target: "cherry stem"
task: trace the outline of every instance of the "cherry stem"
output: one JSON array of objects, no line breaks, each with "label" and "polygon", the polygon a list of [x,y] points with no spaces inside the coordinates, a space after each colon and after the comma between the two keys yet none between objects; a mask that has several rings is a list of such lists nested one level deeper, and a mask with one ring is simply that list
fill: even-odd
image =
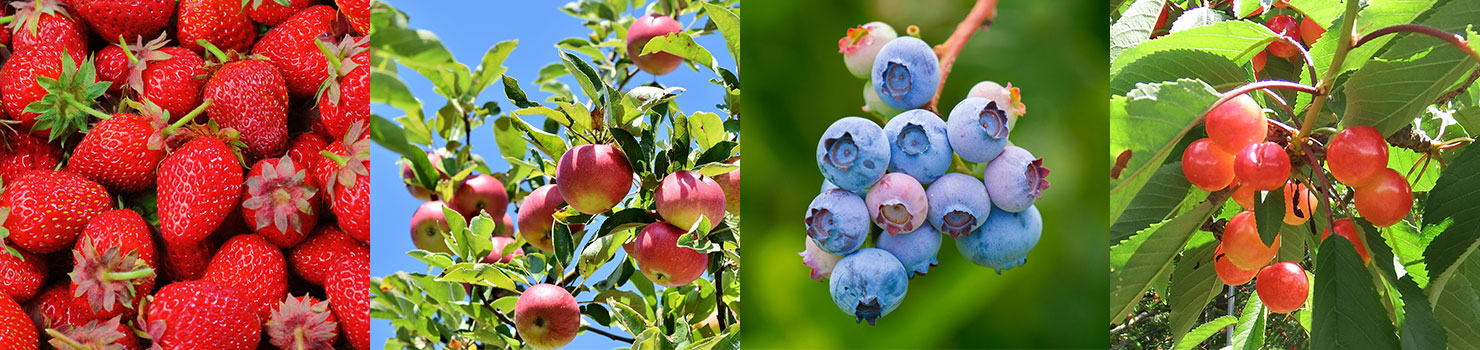
[{"label": "cherry stem", "polygon": [[1458,34],[1451,33],[1429,26],[1417,24],[1401,24],[1382,28],[1354,39],[1351,49],[1355,49],[1360,46],[1375,39],[1386,35],[1400,33],[1412,33],[1428,35],[1446,42],[1454,46],[1464,52],[1477,61],[1480,61],[1480,54],[1477,54],[1468,44],[1468,40],[1464,37]]},{"label": "cherry stem", "polygon": [[1304,61],[1306,67],[1311,80],[1311,84],[1316,84],[1317,74],[1314,65],[1313,57],[1310,54],[1307,48],[1292,37],[1284,36],[1279,36],[1280,40],[1296,48],[1299,52]]},{"label": "cherry stem", "polygon": [[1211,105],[1200,114],[1203,118],[1214,109],[1226,102],[1239,96],[1255,90],[1268,89],[1279,89],[1292,90],[1310,93],[1315,93],[1317,88],[1311,86],[1289,81],[1269,80],[1246,84],[1225,92]]},{"label": "cherry stem", "polygon": [[[1291,119],[1292,122],[1295,122],[1295,115],[1292,108],[1289,105],[1283,98],[1270,89],[1261,89],[1260,91],[1262,92],[1282,108]],[[1299,130],[1291,128],[1275,118],[1266,118],[1271,121],[1283,126],[1292,133],[1296,132]]]},{"label": "cherry stem", "polygon": [[940,81],[935,94],[925,109],[935,111],[951,70],[957,57],[965,44],[978,29],[985,30],[991,23],[996,14],[996,0],[978,0],[967,16],[957,27],[947,41],[935,47],[935,52],[940,60]]},{"label": "cherry stem", "polygon": [[1318,193],[1320,198],[1320,207],[1325,213],[1328,218],[1328,223],[1334,223],[1335,220],[1331,210],[1329,193],[1334,190],[1325,177],[1322,171],[1323,167],[1319,161],[1315,156],[1313,152],[1304,152],[1308,160],[1307,166],[1310,167],[1320,185]]}]

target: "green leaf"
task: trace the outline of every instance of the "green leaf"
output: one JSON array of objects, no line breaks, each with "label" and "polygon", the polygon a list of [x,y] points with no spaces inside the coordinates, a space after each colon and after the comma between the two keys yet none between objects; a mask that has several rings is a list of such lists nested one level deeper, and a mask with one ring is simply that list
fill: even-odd
[{"label": "green leaf", "polygon": [[1157,21],[1162,10],[1166,5],[1166,0],[1135,0],[1109,28],[1111,45],[1109,49],[1111,62],[1124,51],[1145,42],[1156,28]]},{"label": "green leaf", "polygon": [[1402,296],[1403,306],[1403,321],[1398,330],[1403,349],[1439,349],[1445,347],[1446,339],[1445,331],[1436,318],[1433,309],[1419,287],[1411,276],[1406,276],[1394,283]]},{"label": "green leaf", "polygon": [[467,283],[494,287],[506,290],[516,290],[515,282],[511,278],[498,268],[490,264],[470,263],[459,263],[449,267],[438,280],[444,282]]},{"label": "green leaf", "polygon": [[601,237],[609,235],[614,232],[618,232],[646,226],[648,224],[656,222],[656,219],[649,215],[645,209],[641,208],[626,208],[611,214],[608,218],[604,220],[597,232],[597,237]]},{"label": "green leaf", "polygon": [[406,115],[402,123],[406,128],[405,137],[413,143],[427,145],[431,143],[430,132],[426,129],[423,112],[423,106],[420,100],[416,98],[395,73],[374,68],[371,72],[371,82],[370,91],[371,103],[385,104],[400,110]]},{"label": "green leaf", "polygon": [[581,103],[574,103],[559,101],[555,103],[557,104],[565,114],[564,118],[570,118],[569,123],[573,123],[569,127],[573,133],[584,133],[590,130],[593,124],[592,113],[587,106]]},{"label": "green leaf", "polygon": [[1312,286],[1315,292],[1312,319],[1311,344],[1318,349],[1375,348],[1396,349],[1399,345],[1396,335],[1397,331],[1390,322],[1377,291],[1352,243],[1343,239],[1328,239],[1321,244],[1316,259],[1315,281]]},{"label": "green leaf", "polygon": [[1138,191],[1127,207],[1110,229],[1111,243],[1116,243],[1129,237],[1137,231],[1156,223],[1164,221],[1176,210],[1186,197],[1191,186],[1182,172],[1180,161],[1164,165],[1157,170],[1143,188]]},{"label": "green leaf", "polygon": [[503,63],[517,46],[518,40],[506,40],[498,43],[491,47],[485,54],[480,64],[473,73],[471,85],[469,89],[464,93],[464,97],[474,98],[495,81],[499,77],[503,75],[507,70]]},{"label": "green leaf", "polygon": [[1209,25],[1220,22],[1230,20],[1223,13],[1208,7],[1195,7],[1187,10],[1173,22],[1172,26],[1170,31],[1174,33],[1190,29]]},{"label": "green leaf", "polygon": [[640,54],[644,55],[661,52],[666,52],[683,58],[694,63],[711,69],[717,72],[717,63],[708,50],[697,44],[689,34],[682,32],[677,32],[653,38],[645,44]]},{"label": "green leaf", "polygon": [[1480,203],[1475,200],[1480,194],[1480,178],[1472,175],[1480,172],[1480,152],[1464,152],[1448,162],[1449,166],[1437,181],[1433,191],[1429,191],[1422,220],[1424,227],[1438,225],[1450,220],[1454,221],[1426,247],[1423,256],[1428,268],[1429,283],[1427,289],[1430,303],[1438,305],[1444,293],[1449,291],[1446,285],[1456,277],[1455,268],[1474,256],[1474,252],[1480,247]]},{"label": "green leaf", "polygon": [[516,107],[523,108],[537,107],[540,104],[529,101],[526,94],[519,85],[518,80],[510,76],[506,75],[502,78],[506,96]]},{"label": "green leaf", "polygon": [[558,135],[552,134],[536,128],[519,118],[509,118],[514,127],[524,132],[528,138],[527,140],[534,144],[547,157],[551,159],[559,159],[569,147],[565,140]]},{"label": "green leaf", "polygon": [[1445,329],[1448,348],[1461,349],[1480,347],[1480,326],[1476,325],[1475,320],[1480,319],[1480,295],[1476,295],[1480,285],[1473,281],[1480,280],[1480,259],[1470,258],[1463,263],[1464,266],[1457,266],[1453,270],[1463,270],[1464,277],[1456,278],[1446,286],[1446,291],[1436,299],[1432,283],[1429,292],[1431,301],[1438,300],[1431,303],[1434,307],[1434,315]]},{"label": "green leaf", "polygon": [[572,126],[572,121],[562,112],[547,107],[539,106],[520,109],[511,112],[511,116],[517,117],[531,115],[538,115],[554,121],[562,126],[569,128]]},{"label": "green leaf", "polygon": [[1132,199],[1172,152],[1184,135],[1199,123],[1202,113],[1217,99],[1218,93],[1200,80],[1181,79],[1174,83],[1141,84],[1126,96],[1112,98],[1111,106],[1109,158],[1112,162],[1126,152],[1130,152],[1129,161],[1119,177],[1111,179],[1110,204],[1111,220],[1117,220]]},{"label": "green leaf", "polygon": [[1135,252],[1121,269],[1111,271],[1109,323],[1119,324],[1128,312],[1135,306],[1137,301],[1154,282],[1171,272],[1173,258],[1179,253],[1203,222],[1217,210],[1219,205],[1209,202],[1203,202],[1188,212],[1159,225],[1153,225],[1139,235],[1151,235],[1135,248]]},{"label": "green leaf", "polygon": [[1228,326],[1236,324],[1239,320],[1232,316],[1225,315],[1198,326],[1184,336],[1175,345],[1175,350],[1186,350],[1195,349],[1202,343],[1214,335],[1222,331]]},{"label": "green leaf", "polygon": [[1178,343],[1186,335],[1186,331],[1195,324],[1202,315],[1205,307],[1221,291],[1224,284],[1218,279],[1214,269],[1214,253],[1218,242],[1211,242],[1195,248],[1190,248],[1176,264],[1171,276],[1170,291],[1167,295],[1167,302],[1171,309],[1171,314],[1168,325],[1173,335],[1172,343]]},{"label": "green leaf", "polygon": [[1265,336],[1266,320],[1266,309],[1262,302],[1258,299],[1256,294],[1245,300],[1239,321],[1233,332],[1230,348],[1236,350],[1258,350],[1263,348]]},{"label": "green leaf", "polygon": [[707,149],[724,140],[725,136],[723,121],[716,113],[699,112],[689,116],[689,133],[701,149]]},{"label": "green leaf", "polygon": [[493,132],[495,141],[499,149],[501,155],[507,158],[521,159],[527,149],[528,144],[523,137],[523,132],[517,129],[510,117],[502,116],[494,120],[493,127]]},{"label": "green leaf", "polygon": [[1198,50],[1222,56],[1234,62],[1246,62],[1276,39],[1276,34],[1261,24],[1245,21],[1228,21],[1195,28],[1171,34],[1127,48],[1118,55],[1113,57],[1110,67],[1110,74],[1114,76],[1131,63],[1157,52],[1173,50]]},{"label": "green leaf", "polygon": [[1239,64],[1224,56],[1204,51],[1182,50],[1171,50],[1152,53],[1138,60],[1129,63],[1117,74],[1111,76],[1109,91],[1113,94],[1123,94],[1136,88],[1137,84],[1142,83],[1171,82],[1181,78],[1199,79],[1213,86],[1230,88],[1247,82],[1247,73]]},{"label": "green leaf", "polygon": [[715,162],[716,163],[709,163],[698,166],[694,171],[697,173],[710,177],[716,176],[722,174],[739,169],[739,165]]},{"label": "green leaf", "polygon": [[598,87],[603,84],[598,73],[585,61],[579,57],[569,52],[562,50],[557,50],[561,58],[563,64],[581,87],[586,97],[594,100],[600,96]]},{"label": "green leaf", "polygon": [[[736,13],[732,12],[730,8],[706,2],[698,2],[704,10],[709,18],[715,25],[724,39],[731,57],[737,58],[741,57],[741,21],[739,17]],[[737,68],[741,61],[737,59],[735,61]]]},{"label": "green leaf", "polygon": [[1262,191],[1265,195],[1256,202],[1254,215],[1256,222],[1256,229],[1260,236],[1263,244],[1266,246],[1273,246],[1275,240],[1279,235],[1283,222],[1285,211],[1284,186],[1280,186],[1273,191]]},{"label": "green leaf", "polygon": [[1384,61],[1380,60],[1367,63],[1363,68],[1353,73],[1344,85],[1346,105],[1342,122],[1343,126],[1370,125],[1384,135],[1388,135],[1411,123],[1414,115],[1420,114],[1441,95],[1447,92],[1458,81],[1469,75],[1477,64],[1466,55],[1456,50],[1435,49],[1420,57],[1409,60]]},{"label": "green leaf", "polygon": [[632,236],[632,231],[626,230],[614,234],[596,238],[581,251],[580,258],[577,263],[578,272],[583,279],[590,277],[594,272],[611,259],[624,242]]}]

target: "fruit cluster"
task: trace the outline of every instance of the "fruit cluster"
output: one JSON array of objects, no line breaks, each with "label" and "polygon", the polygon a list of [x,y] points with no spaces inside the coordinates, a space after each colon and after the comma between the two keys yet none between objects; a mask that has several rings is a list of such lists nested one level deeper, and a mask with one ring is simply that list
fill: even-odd
[{"label": "fruit cluster", "polygon": [[369,349],[368,153],[369,1],[137,0],[33,0],[0,5],[10,22],[0,32],[0,42],[13,52],[0,68],[1,131],[0,178],[4,185],[0,201],[0,243],[0,347],[11,349],[63,348],[257,349],[262,342],[286,349],[330,348],[343,342],[356,349]]},{"label": "fruit cluster", "polygon": [[[1277,14],[1272,13],[1265,22],[1265,26],[1285,39],[1297,43],[1302,42],[1307,46],[1315,45],[1316,41],[1325,33],[1326,29],[1309,17],[1294,11],[1288,11],[1294,14],[1281,13]],[[1281,59],[1291,59],[1304,60],[1295,56],[1300,55],[1300,50],[1289,42],[1281,40],[1270,43],[1265,50],[1258,53],[1252,60],[1252,66],[1256,74],[1263,70],[1267,62],[1266,53]],[[1273,2],[1273,7],[1280,9],[1292,9],[1286,1],[1281,0]],[[1263,14],[1262,8],[1254,15]],[[1295,16],[1300,16],[1299,20]]]},{"label": "fruit cluster", "polygon": [[[1008,137],[1017,117],[1026,112],[1017,89],[988,81],[980,83],[943,118],[927,108],[942,78],[936,52],[918,37],[898,36],[886,23],[874,22],[854,28],[838,43],[848,68],[855,76],[872,79],[864,93],[870,109],[889,119],[882,128],[872,120],[850,116],[836,121],[823,134],[815,154],[825,181],[821,193],[810,203],[805,219],[808,237],[802,256],[815,280],[829,278],[829,290],[837,306],[860,321],[872,323],[895,309],[904,298],[909,280],[935,265],[943,234],[954,238],[960,254],[974,263],[1001,271],[1023,264],[1042,233],[1042,220],[1034,204],[1048,186],[1048,169],[1027,150],[1009,144]],[[952,167],[956,158],[982,167],[980,178],[964,166]],[[865,243],[873,236],[872,247]]]}]

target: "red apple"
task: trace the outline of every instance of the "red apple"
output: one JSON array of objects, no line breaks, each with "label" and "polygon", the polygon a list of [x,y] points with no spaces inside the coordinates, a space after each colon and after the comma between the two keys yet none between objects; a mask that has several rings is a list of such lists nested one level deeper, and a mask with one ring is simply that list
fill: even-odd
[{"label": "red apple", "polygon": [[[413,197],[423,201],[438,200],[435,189],[431,189],[420,186],[415,178],[415,174],[410,162],[406,161],[402,163],[402,178],[406,185],[407,190]],[[440,178],[447,179],[447,175],[437,168],[441,160],[440,156],[434,152],[428,151],[426,154],[434,169],[437,169]]]},{"label": "red apple", "polygon": [[644,55],[639,55],[644,47],[652,38],[683,31],[682,25],[669,16],[658,14],[650,14],[636,19],[628,29],[626,40],[627,44],[626,49],[629,58],[643,71],[656,75],[666,75],[677,69],[683,63],[683,58],[666,52],[661,52]]},{"label": "red apple", "polygon": [[452,254],[451,249],[445,244],[445,235],[450,229],[443,210],[445,204],[441,201],[429,201],[422,204],[413,215],[411,222],[411,237],[414,245],[419,249],[428,251]]},{"label": "red apple", "polygon": [[523,256],[524,252],[520,249],[516,248],[506,256],[502,254],[507,246],[515,241],[512,237],[495,236],[491,238],[493,248],[489,255],[483,258],[480,262],[489,264],[496,263],[507,263],[517,256]]},{"label": "red apple", "polygon": [[517,228],[516,224],[512,216],[506,212],[500,212],[496,218],[497,222],[493,234],[495,236],[501,236],[512,237],[517,232],[516,228]]},{"label": "red apple", "polygon": [[657,186],[654,198],[656,209],[666,222],[686,231],[699,221],[701,217],[708,218],[711,228],[723,220],[726,208],[726,197],[720,185],[706,176],[690,171],[677,171],[666,176]]},{"label": "red apple", "polygon": [[[713,180],[722,188],[725,199],[725,207],[728,212],[739,216],[741,207],[740,198],[741,185],[740,178],[740,170],[736,169],[725,173],[714,176]],[[732,161],[731,164],[739,165],[739,161]]]},{"label": "red apple", "polygon": [[[553,216],[560,208],[564,200],[557,185],[551,184],[536,189],[526,197],[519,210],[520,217],[518,230],[530,244],[545,251],[553,251],[553,239],[550,235],[552,227],[556,222]],[[571,225],[570,230],[577,231],[584,229],[583,225]]]},{"label": "red apple", "polygon": [[639,233],[634,242],[624,247],[637,263],[639,270],[656,284],[671,287],[689,284],[700,277],[706,269],[708,262],[707,255],[686,247],[677,246],[678,238],[687,232],[665,222],[658,222],[647,225]]},{"label": "red apple", "polygon": [[482,174],[477,174],[469,177],[460,184],[450,200],[451,206],[465,217],[469,218],[477,216],[486,211],[492,215],[503,212],[507,209],[508,201],[508,196],[503,184],[493,176]]},{"label": "red apple", "polygon": [[588,144],[574,147],[563,154],[557,165],[556,178],[561,195],[570,206],[583,213],[596,214],[609,210],[627,195],[632,185],[633,173],[625,156],[619,149],[611,145],[599,144]]},{"label": "red apple", "polygon": [[570,293],[563,288],[550,284],[536,284],[527,289],[518,297],[515,307],[515,325],[526,344],[539,349],[550,349],[562,347],[570,343],[578,333],[580,326],[580,310],[576,301]]}]

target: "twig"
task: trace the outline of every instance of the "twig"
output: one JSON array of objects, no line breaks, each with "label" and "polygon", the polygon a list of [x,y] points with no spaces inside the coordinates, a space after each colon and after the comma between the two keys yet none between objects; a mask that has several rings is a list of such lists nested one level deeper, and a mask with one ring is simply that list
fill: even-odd
[{"label": "twig", "polygon": [[1467,91],[1468,87],[1474,83],[1478,79],[1480,79],[1480,67],[1477,67],[1467,79],[1464,83],[1460,84],[1457,88],[1446,93],[1435,99],[1434,104],[1444,104]]},{"label": "twig", "polygon": [[1138,322],[1147,318],[1155,316],[1170,310],[1169,306],[1164,305],[1153,309],[1145,311],[1118,325],[1110,331],[1113,334],[1118,333],[1122,331]]},{"label": "twig", "polygon": [[605,336],[613,340],[624,342],[630,344],[634,343],[636,341],[632,338],[624,337],[610,332],[593,327],[588,327],[587,330],[593,333]]},{"label": "twig", "polygon": [[925,109],[935,112],[939,100],[944,89],[947,79],[957,57],[965,44],[979,28],[983,30],[990,25],[996,14],[996,0],[978,0],[967,16],[957,27],[947,41],[935,47],[935,51],[940,60],[940,80],[936,93]]},{"label": "twig", "polygon": [[1433,27],[1417,24],[1402,24],[1382,28],[1354,39],[1351,48],[1352,50],[1372,40],[1385,35],[1400,33],[1414,33],[1427,35],[1444,41],[1456,47],[1467,54],[1476,61],[1480,61],[1480,55],[1469,47],[1467,39],[1458,34],[1450,33]]},{"label": "twig", "polygon": [[710,254],[719,261],[718,267],[713,273],[716,300],[716,319],[722,333],[728,327],[726,322],[728,311],[723,299],[723,295],[724,283],[722,279],[724,267],[723,258],[723,254],[719,252],[715,252]]},{"label": "twig", "polygon": [[1301,124],[1301,129],[1293,138],[1293,151],[1300,153],[1305,140],[1309,135],[1320,112],[1329,98],[1327,93],[1333,85],[1336,76],[1340,71],[1350,51],[1359,43],[1352,39],[1355,23],[1355,17],[1359,8],[1358,1],[1347,1],[1339,31],[1338,46],[1330,66],[1326,72],[1326,76],[1320,81],[1313,81],[1318,91],[1309,106],[1304,120]]}]

